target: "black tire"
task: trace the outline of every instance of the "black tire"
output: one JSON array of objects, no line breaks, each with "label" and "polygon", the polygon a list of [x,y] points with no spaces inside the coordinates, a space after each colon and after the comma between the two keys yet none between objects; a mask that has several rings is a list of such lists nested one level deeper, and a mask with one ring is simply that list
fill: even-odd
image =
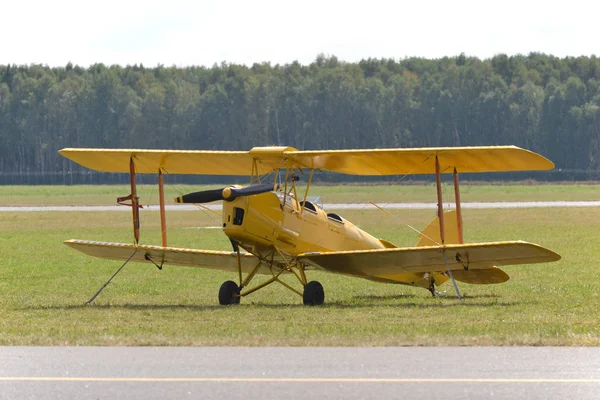
[{"label": "black tire", "polygon": [[236,283],[232,281],[225,281],[221,286],[219,292],[219,303],[222,305],[240,304],[240,297],[234,297],[234,295],[240,293],[240,289]]},{"label": "black tire", "polygon": [[315,306],[324,304],[324,290],[322,285],[317,281],[312,281],[304,286],[303,297],[303,304],[308,305]]}]

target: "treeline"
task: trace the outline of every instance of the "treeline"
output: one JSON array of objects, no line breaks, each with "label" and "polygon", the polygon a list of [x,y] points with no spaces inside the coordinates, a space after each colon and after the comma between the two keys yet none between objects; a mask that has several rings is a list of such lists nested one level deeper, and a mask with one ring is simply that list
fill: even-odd
[{"label": "treeline", "polygon": [[98,64],[85,68],[69,64],[63,67],[0,65],[0,173],[61,174],[75,169],[72,163],[59,156],[56,151],[64,147],[85,147],[247,150],[254,146],[287,145],[302,149],[322,149],[494,145],[514,144],[544,154],[564,171],[600,171],[600,59],[593,57],[561,58],[533,53],[527,56],[498,55],[485,61],[463,55],[435,60],[413,58],[400,60],[370,59],[354,63],[341,62],[335,57],[318,56],[311,65],[289,64],[283,65],[257,64],[250,67],[225,63],[211,67],[179,67],[109,66]]}]

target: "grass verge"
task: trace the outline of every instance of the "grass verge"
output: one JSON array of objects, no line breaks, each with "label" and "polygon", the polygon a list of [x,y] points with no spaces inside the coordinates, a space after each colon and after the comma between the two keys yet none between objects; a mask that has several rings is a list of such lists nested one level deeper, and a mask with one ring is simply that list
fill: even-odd
[{"label": "grass verge", "polygon": [[[0,205],[107,205],[116,204],[116,198],[130,194],[130,187],[123,185],[80,185],[76,186],[0,186]],[[461,186],[461,200],[466,202],[503,201],[543,201],[562,200],[567,201],[600,200],[600,193],[596,184],[472,184],[464,182]],[[391,202],[436,202],[435,184],[406,184],[402,183],[394,185],[311,185],[310,195],[321,196],[325,203],[350,203],[374,201],[382,203]],[[218,188],[226,185],[165,185],[166,202],[171,203],[175,197],[195,191]],[[144,204],[158,204],[158,192],[157,185],[139,185],[138,194]],[[450,182],[443,185],[444,198],[451,202],[454,198],[454,191]],[[304,194],[303,188],[300,187],[299,196]]]},{"label": "grass verge", "polygon": [[[167,267],[159,272],[155,267],[130,263],[92,306],[83,305],[118,267],[121,263],[89,258],[66,247],[62,241],[73,238],[131,242],[130,215],[114,212],[0,213],[0,251],[6,255],[0,273],[0,345],[276,345],[368,345],[600,345],[600,302],[597,263],[600,253],[596,239],[600,226],[600,210],[589,208],[464,210],[465,239],[469,242],[522,239],[543,245],[562,254],[560,263],[507,267],[511,280],[505,284],[484,286],[458,284],[465,299],[462,303],[456,299],[451,285],[444,285],[445,295],[434,299],[424,290],[317,272],[312,272],[308,279],[320,281],[326,289],[326,305],[321,307],[303,307],[300,298],[280,285],[272,285],[243,299],[241,306],[223,307],[218,305],[217,291],[223,281],[235,278],[234,274],[191,268]],[[415,233],[405,225],[423,228],[433,217],[433,211],[394,211],[394,219],[376,210],[345,211],[344,216],[375,235],[404,246],[416,244]],[[169,216],[169,245],[208,249],[229,249],[228,241],[220,230],[205,227],[219,225],[210,214],[199,212],[172,212]],[[150,244],[160,243],[159,219],[156,213],[145,211],[142,215],[142,242]]]}]

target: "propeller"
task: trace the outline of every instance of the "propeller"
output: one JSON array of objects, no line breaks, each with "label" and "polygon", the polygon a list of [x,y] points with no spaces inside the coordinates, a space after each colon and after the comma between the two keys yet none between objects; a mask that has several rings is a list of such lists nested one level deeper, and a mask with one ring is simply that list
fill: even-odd
[{"label": "propeller", "polygon": [[227,187],[219,189],[208,190],[190,193],[176,198],[175,203],[206,203],[219,200],[232,201],[239,197],[254,195],[269,192],[274,190],[273,184],[257,184],[252,186],[237,188],[239,187]]}]

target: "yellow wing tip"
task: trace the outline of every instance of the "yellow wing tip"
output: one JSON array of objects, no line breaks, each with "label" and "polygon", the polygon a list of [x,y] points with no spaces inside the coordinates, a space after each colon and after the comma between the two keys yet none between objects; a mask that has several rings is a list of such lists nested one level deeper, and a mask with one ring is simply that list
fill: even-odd
[{"label": "yellow wing tip", "polygon": [[547,263],[548,262],[552,262],[560,260],[562,258],[561,255],[543,246],[533,243],[525,241],[519,240],[518,243],[524,244],[529,246],[533,246],[539,249],[544,251],[546,256],[548,259]]},{"label": "yellow wing tip", "polygon": [[539,160],[539,164],[538,164],[536,169],[541,170],[551,170],[555,168],[555,164],[549,159],[538,153],[532,152],[528,150],[525,150],[537,156]]},{"label": "yellow wing tip", "polygon": [[551,250],[547,249],[544,249],[550,253],[549,255],[552,259],[551,258],[552,263],[553,261],[557,261],[561,260],[562,256],[559,254]]}]

